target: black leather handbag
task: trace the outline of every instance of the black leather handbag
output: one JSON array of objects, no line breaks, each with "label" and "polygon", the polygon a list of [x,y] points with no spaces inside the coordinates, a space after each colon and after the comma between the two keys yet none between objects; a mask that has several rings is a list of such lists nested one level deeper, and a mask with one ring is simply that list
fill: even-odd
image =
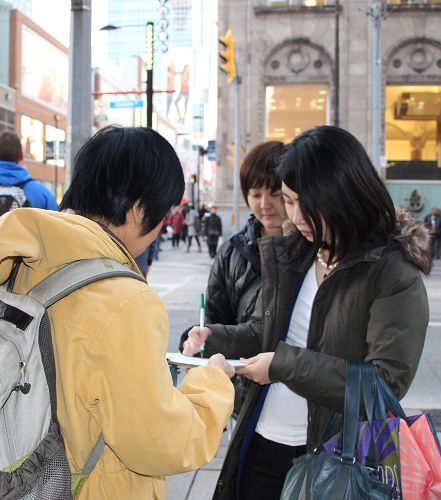
[{"label": "black leather handbag", "polygon": [[[348,362],[346,372],[345,401],[341,439],[341,450],[330,452],[318,449],[293,461],[293,465],[287,474],[280,499],[285,500],[361,500],[368,499],[381,500],[393,498],[393,488],[380,480],[375,456],[369,466],[360,464],[355,461],[355,451],[360,408],[362,384],[362,364]],[[363,401],[362,408],[371,405],[373,401]],[[367,391],[363,391],[364,399],[368,397]],[[376,448],[372,445],[371,449]]]}]

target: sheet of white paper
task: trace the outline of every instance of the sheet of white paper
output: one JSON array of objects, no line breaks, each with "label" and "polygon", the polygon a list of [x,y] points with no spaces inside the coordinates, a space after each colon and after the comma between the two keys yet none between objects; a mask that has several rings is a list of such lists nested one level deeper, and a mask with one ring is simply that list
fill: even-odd
[{"label": "sheet of white paper", "polygon": [[[207,366],[208,362],[208,358],[202,358],[187,356],[185,356],[180,353],[167,353],[166,356],[167,359],[170,364],[193,367],[198,366]],[[239,360],[235,359],[226,359],[235,369],[240,368],[244,366]]]}]

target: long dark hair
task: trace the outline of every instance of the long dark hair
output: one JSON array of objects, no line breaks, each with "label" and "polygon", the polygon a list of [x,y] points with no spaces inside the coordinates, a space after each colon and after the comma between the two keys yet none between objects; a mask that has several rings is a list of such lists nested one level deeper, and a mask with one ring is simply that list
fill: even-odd
[{"label": "long dark hair", "polygon": [[391,197],[372,164],[363,146],[354,136],[345,130],[334,126],[321,126],[306,131],[291,143],[280,164],[278,171],[282,180],[287,186],[298,194],[300,207],[304,218],[311,227],[314,234],[314,244],[311,250],[311,257],[323,244],[323,236],[322,219],[330,231],[331,241],[329,245],[330,254],[328,264],[336,257],[339,261],[349,252],[361,246],[371,239],[385,241],[388,235],[396,232],[395,211]]}]

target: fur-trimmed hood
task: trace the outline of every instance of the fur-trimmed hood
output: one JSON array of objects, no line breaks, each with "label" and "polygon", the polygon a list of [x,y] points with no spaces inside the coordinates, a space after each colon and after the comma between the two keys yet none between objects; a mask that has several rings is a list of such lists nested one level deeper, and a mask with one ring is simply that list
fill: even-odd
[{"label": "fur-trimmed hood", "polygon": [[396,218],[398,233],[394,238],[400,242],[403,254],[407,259],[415,264],[423,273],[428,274],[431,269],[431,247],[429,231],[422,223],[414,219],[412,215],[406,210],[396,206]]},{"label": "fur-trimmed hood", "polygon": [[[429,234],[429,230],[425,227],[423,223],[418,221],[406,210],[396,206],[396,213],[397,233],[393,238],[400,243],[402,250],[404,256],[421,270],[425,274],[430,273],[432,260],[431,255],[431,239]],[[282,223],[283,236],[290,236],[297,233],[296,227],[288,218]]]}]

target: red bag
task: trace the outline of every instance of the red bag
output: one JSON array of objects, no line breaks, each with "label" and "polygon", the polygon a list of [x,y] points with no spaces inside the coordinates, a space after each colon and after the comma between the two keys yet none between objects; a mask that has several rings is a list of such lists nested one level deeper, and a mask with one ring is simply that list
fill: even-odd
[{"label": "red bag", "polygon": [[377,376],[377,382],[384,397],[392,411],[387,415],[400,417],[399,436],[399,448],[401,479],[402,496],[404,500],[441,500],[441,447],[431,417],[429,413],[406,417],[397,399],[383,379]]},{"label": "red bag", "polygon": [[401,420],[400,424],[400,456],[402,491],[403,499],[422,500],[437,500],[441,499],[441,451],[439,442],[431,419],[430,414],[422,414],[411,417],[407,417],[406,421]]}]

